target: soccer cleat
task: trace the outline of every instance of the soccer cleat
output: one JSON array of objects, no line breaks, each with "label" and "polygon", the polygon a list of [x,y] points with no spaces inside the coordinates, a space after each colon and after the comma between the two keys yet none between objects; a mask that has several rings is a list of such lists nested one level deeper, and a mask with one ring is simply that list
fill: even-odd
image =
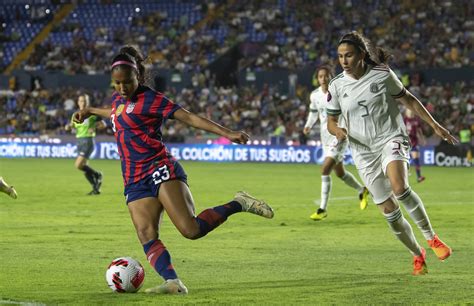
[{"label": "soccer cleat", "polygon": [[94,189],[88,193],[86,194],[89,195],[100,195],[100,191],[99,191],[95,189]]},{"label": "soccer cleat", "polygon": [[188,290],[184,284],[178,279],[171,279],[167,280],[161,285],[155,287],[149,288],[145,290],[145,293],[156,294],[180,294],[184,295],[188,293]]},{"label": "soccer cleat", "polygon": [[319,221],[327,217],[327,213],[326,210],[319,208],[318,209],[318,210],[310,216],[311,219],[315,221]]},{"label": "soccer cleat", "polygon": [[368,204],[368,200],[369,192],[367,188],[365,187],[364,187],[362,192],[359,195],[360,205],[360,209],[363,210],[367,208]]},{"label": "soccer cleat", "polygon": [[100,172],[97,172],[97,175],[95,175],[94,185],[94,189],[100,193],[100,188],[102,184],[103,176],[104,175]]},{"label": "soccer cleat", "polygon": [[270,219],[274,217],[274,212],[272,208],[267,204],[263,201],[259,200],[254,197],[243,191],[238,191],[234,197],[234,200],[240,203],[242,207],[242,212],[249,212],[266,218],[270,218]]},{"label": "soccer cleat", "polygon": [[426,252],[424,248],[421,248],[421,254],[418,256],[414,256],[413,263],[414,267],[412,275],[423,275],[428,273],[428,271],[427,266],[425,261],[426,257]]},{"label": "soccer cleat", "polygon": [[429,245],[432,249],[438,258],[442,261],[449,257],[452,253],[452,249],[443,242],[441,241],[437,235],[435,235],[433,239],[427,241]]},{"label": "soccer cleat", "polygon": [[16,191],[13,186],[9,186],[1,176],[0,178],[0,192],[3,192],[10,196],[11,198],[16,199],[17,199],[18,196]]},{"label": "soccer cleat", "polygon": [[425,177],[423,176],[421,176],[417,178],[417,182],[419,183],[424,181],[425,179]]}]

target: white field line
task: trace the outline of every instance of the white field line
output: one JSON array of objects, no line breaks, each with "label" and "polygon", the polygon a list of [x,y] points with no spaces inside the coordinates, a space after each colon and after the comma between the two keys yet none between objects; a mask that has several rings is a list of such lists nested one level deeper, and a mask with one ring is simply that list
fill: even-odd
[{"label": "white field line", "polygon": [[47,305],[42,303],[31,301],[20,301],[8,300],[0,299],[0,305],[13,305],[32,306],[44,306]]}]

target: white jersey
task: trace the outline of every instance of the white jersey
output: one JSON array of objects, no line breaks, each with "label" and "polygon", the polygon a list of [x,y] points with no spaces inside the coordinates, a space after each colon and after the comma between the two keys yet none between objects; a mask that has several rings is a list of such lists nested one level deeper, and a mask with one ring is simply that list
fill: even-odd
[{"label": "white jersey", "polygon": [[390,140],[398,136],[407,137],[406,129],[396,99],[405,95],[406,91],[403,85],[392,70],[383,64],[376,66],[369,66],[366,73],[358,80],[349,76],[344,72],[337,76],[330,82],[327,107],[327,114],[332,115],[342,115],[348,132],[348,136],[353,155],[357,168],[364,168],[370,165],[380,155],[385,144]]},{"label": "white jersey", "polygon": [[324,146],[328,146],[333,145],[337,142],[336,137],[329,133],[327,126],[327,114],[326,110],[327,102],[327,94],[322,91],[321,87],[319,87],[310,93],[310,111],[306,122],[305,127],[311,128],[316,122],[319,115],[321,141]]}]

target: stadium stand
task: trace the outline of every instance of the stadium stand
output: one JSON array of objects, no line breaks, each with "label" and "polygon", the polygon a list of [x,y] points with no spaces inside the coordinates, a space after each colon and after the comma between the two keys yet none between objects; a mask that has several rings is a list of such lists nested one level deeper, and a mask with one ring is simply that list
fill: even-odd
[{"label": "stadium stand", "polygon": [[[468,0],[453,2],[436,0],[428,7],[421,1],[332,1],[325,3],[315,3],[299,0],[217,1],[133,1],[84,0],[72,2],[73,7],[66,17],[53,26],[43,41],[34,46],[34,50],[20,66],[23,71],[60,71],[68,75],[83,74],[108,74],[110,56],[125,44],[136,44],[150,58],[149,67],[191,74],[191,84],[181,88],[170,86],[164,89],[172,99],[195,112],[235,129],[244,129],[255,135],[271,135],[276,128],[278,116],[284,121],[287,138],[302,143],[301,131],[307,112],[309,88],[299,85],[289,94],[281,92],[274,83],[260,88],[245,86],[223,88],[216,86],[214,76],[209,75],[208,67],[233,47],[240,44],[253,49],[240,60],[239,69],[258,71],[285,70],[289,73],[305,67],[326,64],[336,65],[335,45],[341,34],[353,29],[362,31],[379,45],[385,46],[395,54],[392,64],[394,68],[445,68],[472,67],[472,22],[469,18],[472,14],[472,6]],[[85,88],[40,88],[9,91],[0,93],[0,111],[8,115],[0,117],[0,134],[21,134],[64,133],[63,127],[69,120],[77,94]],[[5,69],[19,52],[27,47],[52,20],[54,14],[65,5],[60,1],[22,1],[4,0],[0,10],[1,68]],[[450,129],[457,130],[465,123],[472,125],[474,97],[471,84],[459,82],[453,84],[419,81],[415,79],[409,85],[411,90],[425,102],[429,110]],[[167,131],[169,135],[194,135],[195,131],[176,124]],[[100,91],[90,92],[96,105],[106,104],[109,88]],[[368,11],[371,17],[367,23],[364,16]]]}]

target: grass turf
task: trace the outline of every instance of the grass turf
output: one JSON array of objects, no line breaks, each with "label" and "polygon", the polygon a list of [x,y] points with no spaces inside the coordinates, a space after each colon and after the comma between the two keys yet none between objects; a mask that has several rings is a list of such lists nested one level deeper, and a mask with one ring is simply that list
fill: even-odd
[{"label": "grass turf", "polygon": [[[317,208],[312,201],[320,196],[320,167],[316,165],[182,163],[187,172],[197,211],[228,202],[236,191],[243,189],[265,200],[275,208],[276,216],[272,221],[248,214],[237,214],[203,239],[191,241],[182,237],[166,217],[163,223],[161,237],[171,254],[175,268],[191,292],[188,296],[149,296],[140,291],[136,294],[113,294],[105,283],[105,269],[113,258],[128,255],[139,260],[146,269],[144,289],[163,282],[148,263],[136,236],[122,196],[122,180],[118,161],[91,161],[91,167],[104,171],[104,182],[101,196],[85,196],[90,189],[83,174],[73,168],[73,160],[0,159],[0,174],[18,190],[19,198],[15,201],[0,193],[0,256],[1,260],[0,287],[0,304],[19,302],[23,303],[104,305],[121,304],[134,305],[154,303],[167,304],[354,304],[421,303],[434,304],[474,302],[472,256],[474,249],[473,236],[474,174],[472,169],[423,167],[423,174],[428,178],[424,183],[416,184],[414,175],[410,177],[413,189],[422,197],[435,229],[443,240],[452,246],[454,253],[446,262],[439,262],[431,251],[427,250],[428,275],[417,277],[411,276],[411,256],[390,231],[384,219],[371,202],[366,212],[359,210],[355,192],[333,176],[333,188],[328,208],[328,218],[319,222],[310,221],[309,216]],[[424,247],[429,248],[419,231],[414,228],[417,238]],[[347,168],[355,174],[354,167]]]}]

